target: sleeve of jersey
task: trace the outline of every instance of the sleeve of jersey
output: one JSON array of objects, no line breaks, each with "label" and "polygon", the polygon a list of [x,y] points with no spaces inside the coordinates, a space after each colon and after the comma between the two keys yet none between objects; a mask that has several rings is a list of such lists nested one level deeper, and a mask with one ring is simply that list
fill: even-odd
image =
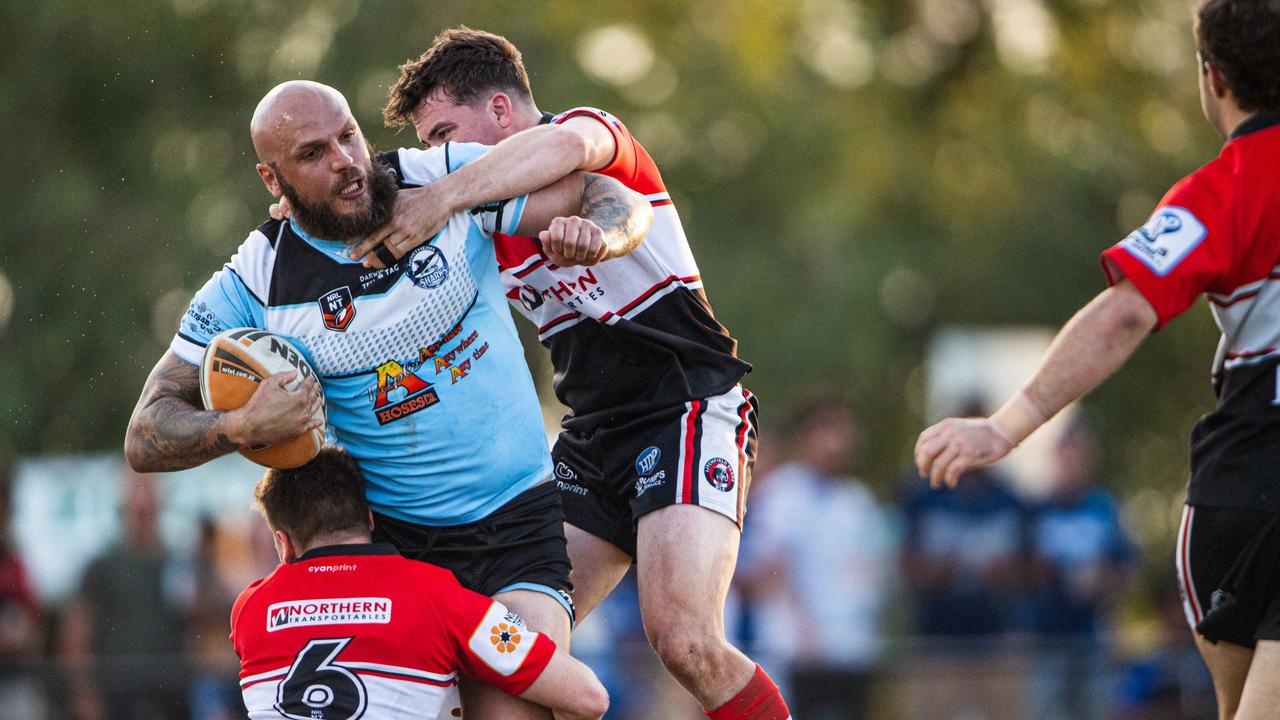
[{"label": "sleeve of jersey", "polygon": [[386,153],[380,156],[383,160],[398,172],[403,183],[412,186],[421,186],[439,179],[449,172],[447,164],[447,151],[445,147],[434,147],[432,148],[401,148],[393,153]]},{"label": "sleeve of jersey", "polygon": [[204,349],[214,336],[225,330],[240,327],[263,327],[265,323],[265,303],[274,251],[266,237],[255,230],[226,265],[212,276],[196,294],[179,324],[178,330],[171,342],[170,349],[182,359],[197,365],[201,362]]},{"label": "sleeve of jersey", "polygon": [[459,649],[459,667],[463,673],[497,687],[515,696],[527,690],[546,668],[555,651],[555,643],[550,638],[528,629],[523,618],[510,611],[501,603],[459,587],[450,614]]},{"label": "sleeve of jersey", "polygon": [[1177,183],[1165,196],[1147,222],[1120,242],[1103,252],[1101,262],[1109,284],[1113,285],[1126,277],[1151,304],[1158,316],[1157,330],[1185,310],[1203,293],[1225,277],[1231,268],[1233,240],[1226,200],[1216,189],[1204,169]]},{"label": "sleeve of jersey", "polygon": [[616,178],[633,178],[637,171],[637,159],[633,139],[628,129],[615,117],[599,108],[581,107],[569,110],[556,118],[554,122],[559,124],[573,117],[590,117],[601,123],[612,134],[615,144],[615,153],[609,164],[595,171]]},{"label": "sleeve of jersey", "polygon": [[[469,211],[473,219],[484,234],[490,238],[496,233],[511,235],[515,234],[520,222],[528,196],[516,197],[475,207]],[[453,172],[487,152],[491,147],[476,143],[447,142],[443,147],[448,172]]]}]

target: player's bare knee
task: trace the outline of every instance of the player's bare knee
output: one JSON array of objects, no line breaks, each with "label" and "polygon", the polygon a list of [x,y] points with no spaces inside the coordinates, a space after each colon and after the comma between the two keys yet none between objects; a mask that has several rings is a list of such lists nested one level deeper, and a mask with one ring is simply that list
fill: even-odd
[{"label": "player's bare knee", "polygon": [[721,656],[730,650],[726,640],[718,635],[703,628],[694,629],[688,625],[676,623],[661,623],[647,629],[648,639],[666,668],[677,677],[701,677],[708,669],[719,665]]}]

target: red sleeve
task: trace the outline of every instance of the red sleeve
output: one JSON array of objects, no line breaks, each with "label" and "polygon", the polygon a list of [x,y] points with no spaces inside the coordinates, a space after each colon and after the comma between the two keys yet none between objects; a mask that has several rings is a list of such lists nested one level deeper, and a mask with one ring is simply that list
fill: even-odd
[{"label": "red sleeve", "polygon": [[615,153],[610,163],[594,172],[612,177],[629,186],[630,183],[638,173],[638,162],[634,139],[627,128],[617,118],[602,110],[588,107],[580,107],[567,111],[556,118],[554,122],[558,124],[573,117],[585,116],[594,118],[605,126],[613,136],[615,144]]},{"label": "red sleeve", "polygon": [[1225,281],[1232,269],[1235,240],[1229,205],[1229,193],[1217,163],[1211,163],[1173,186],[1161,201],[1148,221],[1120,242],[1103,252],[1101,262],[1109,284],[1113,285],[1126,277],[1151,304],[1158,316],[1157,329],[1188,308],[1200,295]]},{"label": "red sleeve", "polygon": [[538,678],[548,665],[556,647],[551,639],[527,628],[523,619],[511,612],[501,603],[457,585],[456,581],[437,590],[440,605],[439,609],[457,650],[457,664],[462,673],[497,687],[513,695],[521,694]]},{"label": "red sleeve", "polygon": [[230,617],[231,632],[229,636],[233,647],[238,657],[242,659],[245,657],[241,649],[241,639],[238,631],[239,619],[243,612],[245,606],[254,593],[263,585],[267,578],[263,578],[253,582],[239,595],[233,606]]}]

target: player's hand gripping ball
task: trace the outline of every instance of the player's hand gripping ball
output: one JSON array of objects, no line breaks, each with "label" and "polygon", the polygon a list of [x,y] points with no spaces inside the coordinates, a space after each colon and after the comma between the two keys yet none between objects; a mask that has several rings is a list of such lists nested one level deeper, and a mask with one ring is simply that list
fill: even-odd
[{"label": "player's hand gripping ball", "polygon": [[[296,377],[284,385],[284,390],[292,392],[310,378],[315,378],[315,371],[293,344],[278,335],[252,328],[236,328],[219,333],[207,346],[200,368],[200,386],[204,407],[209,410],[234,410],[246,405],[269,376],[284,372],[296,371]],[[324,406],[322,401],[308,424],[319,425],[295,436],[265,444],[243,448],[241,454],[255,463],[271,468],[293,468],[304,464],[313,458],[324,444]]]}]

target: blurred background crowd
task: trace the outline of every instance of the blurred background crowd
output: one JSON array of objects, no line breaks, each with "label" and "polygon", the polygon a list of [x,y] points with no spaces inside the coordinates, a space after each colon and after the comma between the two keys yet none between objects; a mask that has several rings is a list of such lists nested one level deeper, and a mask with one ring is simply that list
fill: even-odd
[{"label": "blurred background crowd", "polygon": [[[1189,0],[599,0],[595,2],[171,0],[0,2],[0,117],[7,158],[0,229],[0,456],[6,458],[0,520],[0,718],[238,718],[235,660],[226,642],[228,608],[238,590],[274,566],[269,537],[247,508],[256,469],[235,457],[171,476],[139,477],[120,470],[122,432],[147,372],[166,347],[190,296],[264,217],[268,198],[256,176],[246,127],[254,104],[275,83],[301,76],[343,89],[372,142],[385,149],[414,140],[379,127],[379,113],[397,64],[421,51],[440,28],[462,23],[504,34],[521,47],[543,110],[599,105],[624,119],[662,167],[717,312],[756,369],[745,381],[762,399],[763,434],[731,609],[733,636],[782,681],[798,718],[1211,718],[1213,696],[1182,619],[1170,560],[1186,475],[1185,437],[1193,419],[1213,403],[1206,372],[1216,335],[1207,313],[1195,312],[1157,334],[1113,381],[994,470],[965,477],[956,492],[934,492],[908,470],[915,433],[944,414],[977,411],[1016,388],[1055,327],[1102,286],[1096,254],[1141,224],[1167,186],[1216,154],[1219,142],[1199,115]],[[574,645],[609,685],[617,719],[697,717],[646,647],[633,595],[625,585],[579,629]],[[549,429],[557,420],[545,353],[531,340],[528,357],[545,398]]]}]

